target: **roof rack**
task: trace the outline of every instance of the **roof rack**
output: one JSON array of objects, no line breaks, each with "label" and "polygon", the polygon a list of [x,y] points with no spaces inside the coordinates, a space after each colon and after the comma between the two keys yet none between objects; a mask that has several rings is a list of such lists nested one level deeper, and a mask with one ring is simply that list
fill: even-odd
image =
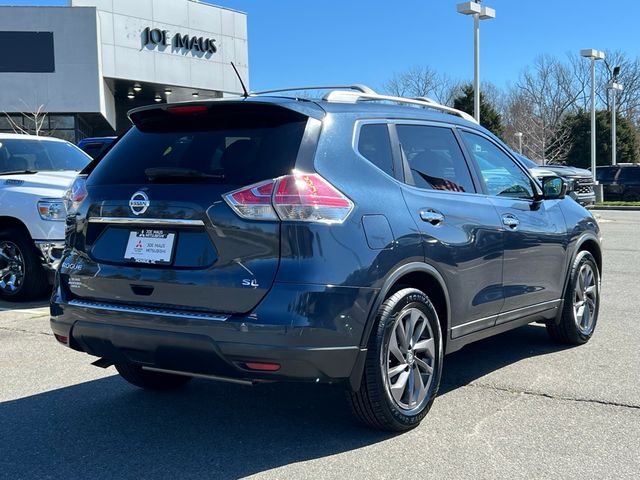
[{"label": "roof rack", "polygon": [[406,104],[420,106],[424,108],[429,108],[458,116],[471,122],[478,123],[475,118],[463,111],[443,105],[429,98],[425,97],[409,98],[393,96],[383,95],[378,94],[372,91],[370,92],[338,90],[334,90],[325,95],[324,100],[330,102],[353,103],[361,101],[384,101],[402,104]]},{"label": "roof rack", "polygon": [[360,84],[354,84],[352,85],[316,86],[311,86],[289,87],[255,92],[251,92],[250,95],[261,95],[273,93],[312,90],[351,90],[355,92],[359,92],[365,94],[376,94],[376,92],[368,86]]}]

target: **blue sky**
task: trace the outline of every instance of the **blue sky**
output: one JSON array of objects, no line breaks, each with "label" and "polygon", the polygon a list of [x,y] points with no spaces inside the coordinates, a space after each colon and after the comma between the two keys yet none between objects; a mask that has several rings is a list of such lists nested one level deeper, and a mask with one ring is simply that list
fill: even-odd
[{"label": "blue sky", "polygon": [[[389,77],[412,66],[427,64],[458,79],[471,79],[473,55],[472,19],[456,13],[456,0],[325,0],[321,1],[289,0],[222,0],[211,2],[248,13],[249,31],[250,87],[255,90],[287,85],[364,83],[379,89]],[[503,87],[517,79],[519,72],[541,52],[559,56],[585,48],[623,50],[633,57],[640,56],[640,40],[637,2],[630,0],[582,0],[578,2],[570,0],[485,0],[485,4],[496,9],[497,19],[481,22],[481,78]],[[64,0],[9,0],[0,4],[56,5],[65,4]]]}]

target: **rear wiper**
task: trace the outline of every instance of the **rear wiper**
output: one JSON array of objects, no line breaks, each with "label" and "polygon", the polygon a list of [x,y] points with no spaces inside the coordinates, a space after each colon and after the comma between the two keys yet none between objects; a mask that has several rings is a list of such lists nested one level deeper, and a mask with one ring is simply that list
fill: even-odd
[{"label": "rear wiper", "polygon": [[208,174],[194,169],[167,167],[155,167],[145,169],[145,174],[149,179],[182,178],[201,178],[224,179],[224,175],[220,174]]},{"label": "rear wiper", "polygon": [[4,172],[0,172],[0,176],[8,175],[27,174],[34,174],[38,173],[38,171],[32,170],[26,169],[28,170],[10,171]]}]

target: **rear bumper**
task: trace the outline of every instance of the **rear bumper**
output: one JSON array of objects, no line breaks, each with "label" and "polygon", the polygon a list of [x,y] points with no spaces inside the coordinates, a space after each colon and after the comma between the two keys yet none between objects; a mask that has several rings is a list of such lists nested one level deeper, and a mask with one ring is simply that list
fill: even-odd
[{"label": "rear bumper", "polygon": [[[59,336],[68,338],[68,347],[116,362],[126,362],[168,370],[247,380],[317,381],[327,383],[347,381],[360,373],[358,367],[367,352],[359,346],[365,319],[360,317],[362,303],[367,304],[376,297],[373,289],[303,285],[275,284],[271,292],[251,314],[243,316],[189,315],[174,311],[150,310],[137,312],[120,305],[110,310],[105,305],[61,300],[58,289],[51,306],[51,329]],[[246,366],[251,362],[280,364],[278,371],[255,371]],[[314,298],[323,300],[323,309],[311,302]],[[302,316],[302,310],[315,313]]]}]

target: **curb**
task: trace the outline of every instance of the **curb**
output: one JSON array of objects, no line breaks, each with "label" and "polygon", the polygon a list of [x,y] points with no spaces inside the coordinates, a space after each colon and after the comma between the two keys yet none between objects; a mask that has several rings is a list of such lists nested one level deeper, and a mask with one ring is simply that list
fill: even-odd
[{"label": "curb", "polygon": [[598,210],[603,211],[611,210],[628,211],[640,211],[640,206],[613,206],[603,205],[597,206],[597,205],[589,208],[589,210],[594,210],[594,211]]}]

